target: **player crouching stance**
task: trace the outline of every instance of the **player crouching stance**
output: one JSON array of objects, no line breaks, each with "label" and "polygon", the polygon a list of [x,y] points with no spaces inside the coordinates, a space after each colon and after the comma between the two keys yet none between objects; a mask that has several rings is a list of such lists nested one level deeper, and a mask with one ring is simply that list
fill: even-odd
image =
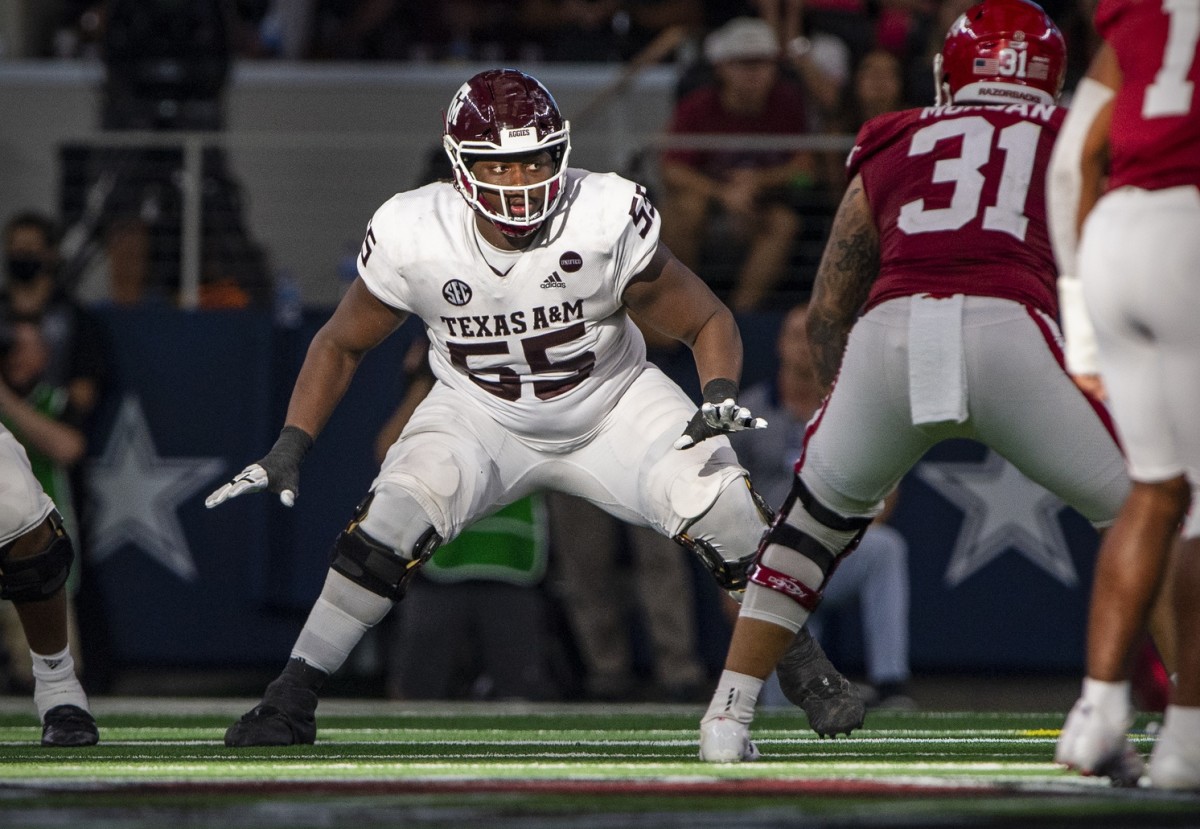
[{"label": "player crouching stance", "polygon": [[68,619],[65,586],[74,556],[73,546],[51,501],[33,475],[22,447],[7,429],[0,427],[0,479],[6,483],[0,491],[0,597],[13,602],[30,648],[35,685],[34,700],[43,727],[41,745],[49,747],[76,747],[96,745],[99,738],[97,725],[89,709],[87,697],[75,673],[75,665],[68,646]]},{"label": "player crouching stance", "polygon": [[[767,525],[768,511],[757,503],[724,433],[767,425],[736,402],[743,352],[732,312],[659,241],[659,218],[644,189],[618,176],[568,168],[569,128],[549,93],[535,78],[511,69],[481,72],[459,88],[446,113],[444,143],[455,178],[396,195],[374,213],[359,259],[359,277],[312,342],[296,383],[281,436],[268,455],[208,497],[210,508],[240,494],[268,489],[293,504],[302,460],[343,394],[362,355],[392,333],[411,313],[421,318],[430,342],[429,360],[437,381],[387,455],[368,495],[335,543],[330,572],[282,674],[267,687],[262,702],[227,730],[230,747],[314,743],[317,692],[370,627],[381,621],[437,546],[479,519],[536,490],[555,490],[585,498],[625,521],[655,528],[697,553],[726,590],[744,588],[746,567]],[[700,412],[675,383],[646,360],[644,339],[626,311],[692,348],[705,399]],[[831,670],[818,684],[847,691],[824,695],[821,727],[847,730],[862,722],[862,706],[813,643],[810,670]]]},{"label": "player crouching stance", "polygon": [[1038,5],[1020,0],[982,0],[955,21],[935,62],[939,106],[883,114],[865,123],[847,160],[849,178],[815,282],[806,333],[826,401],[809,426],[791,494],[761,548],[727,655],[726,668],[700,729],[700,755],[711,762],[736,762],[757,756],[749,732],[758,690],[815,606],[842,558],[852,552],[884,498],[927,450],[944,439],[965,438],[981,441],[1100,527],[1112,523],[1130,487],[1115,438],[1098,409],[1063,370],[1057,340],[1057,274],[1047,234],[1043,188],[1050,152],[1066,111],[1056,106],[1067,61],[1063,36]]}]

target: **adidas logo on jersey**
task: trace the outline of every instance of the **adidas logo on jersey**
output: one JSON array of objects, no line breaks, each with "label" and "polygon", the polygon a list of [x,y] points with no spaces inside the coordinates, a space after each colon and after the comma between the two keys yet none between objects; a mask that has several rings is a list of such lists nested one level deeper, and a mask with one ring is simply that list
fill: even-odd
[{"label": "adidas logo on jersey", "polygon": [[543,289],[550,288],[563,288],[567,287],[565,283],[557,271],[555,271],[540,284]]}]

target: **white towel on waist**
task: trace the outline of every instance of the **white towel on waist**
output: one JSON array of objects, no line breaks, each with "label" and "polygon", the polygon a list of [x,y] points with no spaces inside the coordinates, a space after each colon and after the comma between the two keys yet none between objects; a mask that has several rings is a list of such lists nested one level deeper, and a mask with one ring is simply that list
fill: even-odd
[{"label": "white towel on waist", "polygon": [[936,298],[925,295],[911,297],[908,335],[909,357],[909,387],[911,412],[914,425],[965,421],[967,417],[967,389],[962,337],[963,294],[957,294],[944,298]]}]

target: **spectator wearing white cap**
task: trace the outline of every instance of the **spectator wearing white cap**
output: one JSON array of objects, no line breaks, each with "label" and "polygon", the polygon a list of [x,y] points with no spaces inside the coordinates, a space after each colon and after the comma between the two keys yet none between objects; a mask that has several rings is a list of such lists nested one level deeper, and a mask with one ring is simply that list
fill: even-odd
[{"label": "spectator wearing white cap", "polygon": [[[747,249],[729,289],[728,303],[738,312],[760,308],[785,275],[794,239],[802,224],[795,206],[797,192],[813,187],[815,163],[811,153],[788,150],[678,148],[663,153],[662,178],[665,188],[663,237],[677,256],[703,276],[710,276],[700,260],[702,243],[717,219],[719,226]],[[669,128],[671,135],[801,135],[809,132],[804,92],[800,84],[780,75],[781,46],[770,24],[758,18],[738,17],[711,33],[704,42],[705,57],[713,64],[716,81],[687,93],[677,104]]]}]

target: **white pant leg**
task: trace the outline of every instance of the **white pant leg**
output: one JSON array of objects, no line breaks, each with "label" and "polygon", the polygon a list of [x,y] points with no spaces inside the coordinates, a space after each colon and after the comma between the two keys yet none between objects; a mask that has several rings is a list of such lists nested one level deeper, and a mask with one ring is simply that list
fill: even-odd
[{"label": "white pant leg", "polygon": [[1062,362],[1061,335],[1055,322],[1043,314],[1013,301],[972,296],[967,303],[964,331],[970,388],[971,436],[992,448],[1029,478],[1047,489],[1100,527],[1112,522],[1129,491],[1128,478],[1119,448],[1102,407],[1087,398],[1067,375]]},{"label": "white pant leg", "polygon": [[34,476],[24,449],[11,433],[0,425],[0,545],[7,544],[41,523],[53,511],[54,505]]},{"label": "white pant leg", "polygon": [[1101,367],[1133,479],[1152,482],[1186,473],[1195,486],[1200,480],[1200,430],[1195,426],[1200,404],[1200,295],[1196,266],[1200,259],[1200,195],[1195,187],[1179,187],[1154,192],[1125,187],[1104,196],[1090,215],[1082,236],[1079,265],[1087,305],[1096,327]]}]

